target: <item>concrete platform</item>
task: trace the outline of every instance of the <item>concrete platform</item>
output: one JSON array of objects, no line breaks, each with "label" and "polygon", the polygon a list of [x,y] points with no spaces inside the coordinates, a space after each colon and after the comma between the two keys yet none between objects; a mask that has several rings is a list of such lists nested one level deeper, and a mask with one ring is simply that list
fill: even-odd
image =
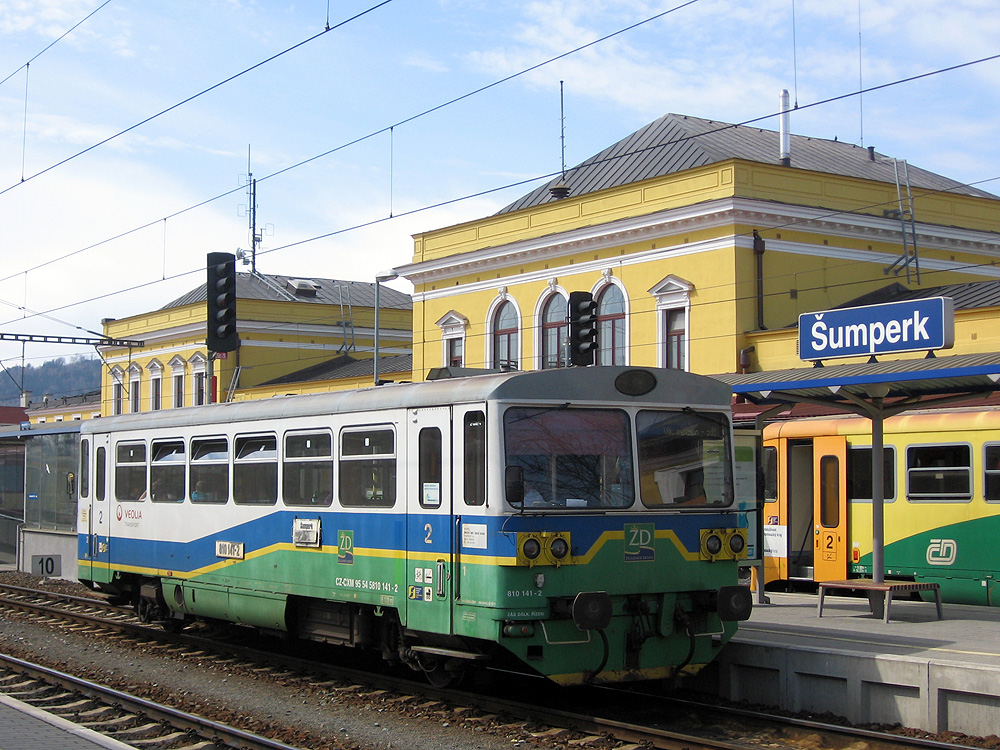
[{"label": "concrete platform", "polygon": [[768,593],[771,604],[755,604],[754,613],[719,656],[718,691],[724,698],[796,711],[837,714],[856,724],[871,723],[899,724],[932,732],[952,731],[981,736],[1000,733],[1000,608],[992,608],[945,604],[939,621],[934,602],[894,601],[889,623],[872,615],[866,598],[827,595],[822,618],[817,617],[817,595]]},{"label": "concrete platform", "polygon": [[9,750],[135,750],[132,746],[107,737],[4,695],[0,694],[0,749]]}]

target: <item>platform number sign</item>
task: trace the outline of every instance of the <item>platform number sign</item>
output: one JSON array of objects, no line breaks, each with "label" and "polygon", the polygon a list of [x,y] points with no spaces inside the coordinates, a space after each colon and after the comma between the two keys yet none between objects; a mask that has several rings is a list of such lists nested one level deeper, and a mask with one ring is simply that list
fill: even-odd
[{"label": "platform number sign", "polygon": [[61,555],[33,555],[31,558],[31,571],[33,575],[44,577],[57,577],[61,575]]}]

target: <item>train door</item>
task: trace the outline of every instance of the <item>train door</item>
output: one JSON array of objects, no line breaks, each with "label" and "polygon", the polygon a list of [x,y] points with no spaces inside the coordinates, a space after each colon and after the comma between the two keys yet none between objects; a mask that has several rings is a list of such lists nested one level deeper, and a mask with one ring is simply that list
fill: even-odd
[{"label": "train door", "polygon": [[96,434],[90,439],[84,439],[81,444],[81,465],[80,500],[81,514],[86,513],[86,518],[81,517],[80,530],[86,534],[86,543],[83,552],[83,563],[79,572],[80,577],[98,581],[106,581],[109,574],[110,552],[110,504],[108,500],[107,461],[109,440],[107,435]]},{"label": "train door", "polygon": [[813,497],[813,445],[811,440],[788,440],[786,447],[786,504],[784,517],[787,555],[787,575],[790,580],[813,580],[813,554],[814,550],[813,533],[814,504]]},{"label": "train door", "polygon": [[814,581],[845,580],[848,571],[846,461],[847,447],[845,438],[841,436],[815,437],[813,444],[814,506]]},{"label": "train door", "polygon": [[407,602],[406,625],[411,629],[442,633],[451,633],[454,526],[452,520],[452,445],[450,408],[411,409],[407,427],[407,474],[406,479],[407,540],[406,549]]}]

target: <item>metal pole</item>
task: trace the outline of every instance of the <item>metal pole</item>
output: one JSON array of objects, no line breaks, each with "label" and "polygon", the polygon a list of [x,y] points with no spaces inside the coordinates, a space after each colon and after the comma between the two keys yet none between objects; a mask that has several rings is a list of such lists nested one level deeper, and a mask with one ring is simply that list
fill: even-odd
[{"label": "metal pole", "polygon": [[391,281],[398,278],[397,272],[393,269],[389,269],[380,273],[375,276],[374,340],[374,362],[373,366],[374,378],[374,384],[377,386],[381,384],[379,363],[380,327],[380,291],[381,283]]},{"label": "metal pole", "polygon": [[380,289],[381,285],[378,276],[376,276],[375,283],[374,322],[374,361],[373,365],[374,379],[374,386],[380,385],[379,360],[380,329],[379,327],[380,305]]},{"label": "metal pole", "polygon": [[878,583],[884,583],[884,444],[882,398],[873,398],[872,433],[872,498],[873,530],[872,575],[874,581]]}]

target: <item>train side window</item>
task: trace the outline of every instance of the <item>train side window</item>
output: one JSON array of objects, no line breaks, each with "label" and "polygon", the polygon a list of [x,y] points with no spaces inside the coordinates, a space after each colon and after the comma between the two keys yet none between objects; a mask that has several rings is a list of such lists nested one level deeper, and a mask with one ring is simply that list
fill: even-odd
[{"label": "train side window", "polygon": [[427,427],[420,430],[418,438],[419,458],[418,496],[421,507],[428,508],[437,508],[441,506],[442,500],[442,439],[441,430],[436,427]]},{"label": "train side window", "polygon": [[274,435],[256,435],[254,436],[236,436],[234,446],[234,500],[238,504],[274,505],[277,501],[277,484],[278,464],[276,438]]},{"label": "train side window", "polygon": [[984,445],[984,499],[988,501],[1000,502],[1000,444]]},{"label": "train side window", "polygon": [[[849,501],[856,502],[872,502],[872,447],[850,447],[847,454],[847,496]],[[891,446],[883,446],[883,500],[888,502],[894,500],[896,494],[895,481],[896,475],[895,448]]]},{"label": "train side window", "polygon": [[972,489],[971,449],[969,445],[958,444],[907,446],[907,495],[909,500],[929,500],[961,501],[971,499]]},{"label": "train side window", "polygon": [[185,446],[183,441],[179,440],[153,441],[151,448],[151,462],[150,471],[151,499],[155,502],[175,502],[182,501],[185,496]]},{"label": "train side window", "polygon": [[291,433],[285,435],[285,444],[282,465],[282,495],[285,505],[302,506],[328,506],[332,504],[333,479],[332,436],[327,432]]},{"label": "train side window", "polygon": [[191,490],[191,502],[196,503],[207,503],[226,504],[229,498],[229,452],[228,439],[221,437],[214,438],[196,438],[191,440],[191,463],[189,469],[189,486]]},{"label": "train side window", "polygon": [[368,428],[361,430],[345,430],[341,435],[341,448],[339,466],[339,494],[341,505],[348,507],[393,507],[396,497],[396,463],[394,433],[390,428]]},{"label": "train side window", "polygon": [[775,502],[778,498],[777,449],[773,446],[766,446],[763,448],[762,459],[763,463],[762,468],[764,487],[764,498],[765,502]]},{"label": "train side window", "polygon": [[137,442],[131,443],[117,443],[116,448],[115,487],[115,499],[121,502],[140,501],[145,499],[147,492],[147,482],[146,447],[144,443]]},{"label": "train side window", "polygon": [[106,496],[106,448],[98,447],[96,454],[96,466],[95,489],[96,499],[99,501],[104,501]]},{"label": "train side window", "polygon": [[473,506],[483,506],[486,502],[486,421],[484,412],[478,410],[467,412],[464,416],[463,430],[464,448],[463,454],[464,486],[464,500],[466,505]]},{"label": "train side window", "polygon": [[89,497],[90,489],[89,485],[90,471],[90,441],[85,439],[81,441],[80,475],[80,497],[84,498]]}]

